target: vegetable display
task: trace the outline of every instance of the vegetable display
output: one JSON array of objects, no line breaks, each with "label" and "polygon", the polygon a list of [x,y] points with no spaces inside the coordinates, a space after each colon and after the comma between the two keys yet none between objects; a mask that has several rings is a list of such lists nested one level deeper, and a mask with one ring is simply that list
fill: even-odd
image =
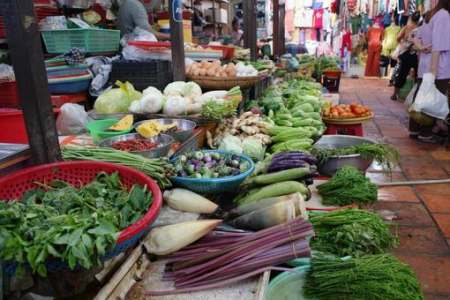
[{"label": "vegetable display", "polygon": [[382,165],[388,172],[391,172],[394,166],[398,164],[399,158],[399,151],[392,146],[388,144],[374,144],[364,143],[358,145],[339,148],[318,148],[314,147],[311,152],[317,157],[320,163],[324,162],[333,156],[341,156],[346,155],[359,154],[364,159],[374,159],[378,163]]},{"label": "vegetable display", "polygon": [[132,139],[134,140],[129,140],[116,142],[112,144],[112,148],[117,150],[129,152],[135,152],[148,151],[158,147],[158,144],[145,139]]},{"label": "vegetable display", "polygon": [[163,189],[166,188],[171,187],[171,181],[167,178],[173,175],[173,167],[166,158],[149,159],[139,155],[117,150],[110,148],[91,148],[71,146],[67,146],[62,149],[62,155],[65,160],[88,160],[109,162],[131,167],[141,171],[157,181],[159,186]]},{"label": "vegetable display", "polygon": [[372,115],[372,112],[370,108],[366,106],[354,103],[352,104],[341,104],[325,108],[323,114],[324,116],[331,119],[347,119],[365,117]]},{"label": "vegetable display", "polygon": [[225,65],[221,65],[221,62],[218,60],[210,62],[206,61],[200,62],[195,62],[187,66],[186,70],[186,74],[192,76],[198,76],[221,77],[228,77],[232,78],[237,77],[258,76],[258,71],[251,65],[247,65],[241,62],[236,64],[232,63],[229,63]]},{"label": "vegetable display", "polygon": [[314,141],[312,138],[319,136],[325,131],[325,127],[321,117],[321,112],[323,104],[321,97],[321,86],[307,81],[299,80],[291,80],[267,91],[265,96],[259,102],[268,115],[268,120],[273,127],[269,131],[274,143],[270,149],[274,153],[289,151],[299,151],[310,150]]},{"label": "vegetable display", "polygon": [[129,191],[123,186],[118,173],[108,174],[100,173],[92,182],[80,188],[76,188],[63,181],[56,180],[51,183],[38,183],[39,188],[26,192],[19,201],[0,201],[0,240],[2,244],[0,248],[0,256],[3,261],[17,261],[19,274],[23,272],[25,264],[29,265],[33,271],[44,277],[48,274],[46,264],[48,259],[58,259],[67,263],[72,270],[79,265],[86,269],[99,265],[103,256],[114,247],[117,238],[120,231],[139,220],[148,209],[152,201],[152,196],[145,186],[134,185]]},{"label": "vegetable display", "polygon": [[248,170],[249,166],[247,161],[242,160],[240,156],[234,154],[214,152],[211,153],[199,151],[195,151],[178,157],[174,163],[177,176],[195,178],[215,178],[231,176],[235,176]]},{"label": "vegetable display", "polygon": [[357,257],[369,254],[381,254],[394,247],[398,244],[398,239],[391,233],[388,225],[375,213],[357,209],[344,209],[326,213],[316,213],[310,212],[309,219],[313,225],[315,232],[315,236],[311,242],[311,247],[315,250],[332,254],[341,257],[348,256]]},{"label": "vegetable display", "polygon": [[326,205],[347,205],[355,203],[360,204],[365,204],[372,203],[377,201],[378,189],[377,185],[373,183],[359,170],[351,166],[344,166],[343,168],[339,169],[333,177],[328,181],[317,186],[318,192],[322,198],[322,203]]},{"label": "vegetable display", "polygon": [[357,258],[349,258],[321,257],[313,258],[311,268],[307,276],[305,284],[303,288],[304,296],[310,299],[326,300],[333,299],[356,299],[379,300],[389,299],[408,300],[421,300],[425,299],[416,276],[409,266],[401,262],[393,256],[388,254],[380,254],[378,255],[370,255]]},{"label": "vegetable display", "polygon": [[116,84],[119,88],[113,88],[104,92],[99,96],[95,102],[94,107],[95,112],[99,114],[108,114],[123,113],[127,113],[130,106],[132,102],[137,100],[141,98],[142,94],[134,89],[133,85],[129,82],[123,83],[117,80]]},{"label": "vegetable display", "polygon": [[169,264],[163,277],[164,280],[170,280],[174,282],[174,289],[155,291],[147,291],[146,295],[164,295],[182,293],[221,287],[260,274],[273,267],[295,258],[310,256],[310,250],[306,238],[314,234],[311,224],[299,218],[286,223],[255,232],[230,231],[214,230],[196,243],[184,248],[168,257]]},{"label": "vegetable display", "polygon": [[214,133],[207,132],[208,144],[213,149],[217,148],[226,151],[231,151],[238,154],[242,153],[246,154],[255,160],[263,160],[266,146],[271,142],[270,136],[266,133],[268,133],[269,124],[265,122],[260,115],[250,111],[242,114],[238,117],[227,119],[221,122],[216,129]]}]

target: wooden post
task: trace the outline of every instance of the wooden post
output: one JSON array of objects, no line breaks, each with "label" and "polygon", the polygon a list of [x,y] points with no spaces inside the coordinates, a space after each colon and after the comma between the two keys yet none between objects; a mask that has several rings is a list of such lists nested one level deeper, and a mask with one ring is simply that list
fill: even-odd
[{"label": "wooden post", "polygon": [[183,23],[183,19],[182,0],[170,0],[169,3],[170,25],[171,39],[172,63],[174,81],[185,81],[185,57],[184,46]]},{"label": "wooden post", "polygon": [[279,50],[282,56],[286,51],[285,48],[285,0],[280,0],[279,3],[279,21],[280,19],[279,26]]},{"label": "wooden post", "polygon": [[257,34],[256,11],[256,0],[245,0],[243,2],[244,24],[244,47],[250,49],[250,55],[252,62],[257,60]]},{"label": "wooden post", "polygon": [[[4,19],[8,44],[19,92],[21,106],[23,110],[24,117],[32,155],[33,162],[38,164],[45,163],[54,162],[61,159],[61,157],[52,104],[51,104],[40,34],[38,30],[38,25],[34,13],[32,0],[23,0],[19,1],[11,0],[1,0],[0,5],[1,13]],[[1,130],[11,130],[6,127]]]},{"label": "wooden post", "polygon": [[273,0],[273,37],[272,41],[273,47],[273,51],[275,62],[282,54],[279,48],[279,26],[280,21],[279,14],[279,0]]}]

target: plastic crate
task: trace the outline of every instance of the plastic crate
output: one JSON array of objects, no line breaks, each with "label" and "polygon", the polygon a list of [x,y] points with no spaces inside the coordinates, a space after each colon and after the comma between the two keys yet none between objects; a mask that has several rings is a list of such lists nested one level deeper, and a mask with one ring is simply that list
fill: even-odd
[{"label": "plastic crate", "polygon": [[169,61],[161,60],[154,60],[143,62],[121,60],[112,62],[112,70],[110,76],[110,83],[112,84],[118,80],[125,82],[128,81],[133,84],[134,88],[141,91],[150,86],[163,90],[167,85],[173,81],[172,66]]},{"label": "plastic crate", "polygon": [[19,108],[20,106],[20,101],[16,81],[7,81],[9,82],[4,82],[0,83],[0,108]]},{"label": "plastic crate", "polygon": [[75,47],[83,49],[88,53],[115,52],[119,50],[120,38],[120,30],[90,29],[66,29],[64,30],[54,30],[42,31],[42,36],[48,53],[53,53],[55,54],[64,53]]}]

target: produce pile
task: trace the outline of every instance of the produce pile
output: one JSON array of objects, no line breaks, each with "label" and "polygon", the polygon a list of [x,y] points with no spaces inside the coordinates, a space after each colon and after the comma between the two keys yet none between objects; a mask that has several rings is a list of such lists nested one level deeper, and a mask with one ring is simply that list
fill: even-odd
[{"label": "produce pile", "polygon": [[174,163],[175,167],[176,175],[180,177],[201,178],[207,179],[212,178],[226,177],[239,175],[239,174],[248,170],[250,166],[247,161],[241,160],[240,156],[233,154],[224,154],[217,152],[208,152],[196,151],[178,157]]},{"label": "produce pile", "polygon": [[[171,250],[168,259],[169,264],[163,278],[174,281],[174,289],[159,291],[147,291],[146,295],[164,295],[190,292],[224,286],[262,273],[274,266],[298,257],[307,257],[311,254],[306,238],[313,235],[312,226],[308,222],[299,218],[290,222],[255,232],[246,232],[215,230],[207,234],[197,242],[176,252]],[[157,253],[169,254],[165,251],[161,252],[162,248],[172,248],[164,246],[169,242],[163,240],[163,236],[169,234],[170,229],[174,234],[176,229],[178,233],[171,236],[184,239],[181,230],[188,234],[193,224],[185,224],[181,223],[155,229],[151,232],[147,248],[150,253]],[[206,223],[211,227],[215,226],[215,220]],[[195,235],[199,231],[194,229]]]},{"label": "produce pile", "polygon": [[354,103],[352,104],[341,104],[333,106],[326,107],[324,110],[323,115],[328,118],[333,119],[346,119],[366,117],[371,116],[372,112],[370,108],[366,106],[359,104]]},{"label": "produce pile", "polygon": [[218,149],[227,151],[231,151],[238,154],[244,153],[256,161],[264,159],[264,157],[266,146],[272,142],[269,134],[268,136],[268,129],[270,125],[264,121],[261,115],[250,111],[242,114],[238,117],[227,119],[220,123],[216,129],[213,135],[209,132],[207,132],[208,144],[212,149]]},{"label": "produce pile", "polygon": [[149,159],[143,156],[109,148],[92,148],[71,146],[67,146],[62,149],[62,155],[65,160],[87,160],[109,162],[134,168],[144,173],[158,182],[158,184],[162,189],[170,187],[172,185],[169,179],[174,173],[173,165],[169,163],[168,159],[166,158]]},{"label": "produce pile", "polygon": [[218,60],[210,62],[206,61],[200,62],[195,62],[187,66],[186,70],[186,74],[190,76],[226,77],[234,78],[235,77],[239,77],[258,76],[258,71],[252,65],[239,62],[237,64],[229,63],[225,65],[221,65],[221,62]]},{"label": "produce pile", "polygon": [[157,121],[146,121],[148,122],[143,122],[143,123],[136,127],[136,131],[142,136],[146,138],[150,138],[159,135],[160,133],[175,132],[179,130],[178,126],[177,128],[177,123],[175,122],[171,124],[165,125]]},{"label": "produce pile", "polygon": [[348,256],[357,257],[369,254],[382,254],[394,247],[398,244],[398,239],[391,233],[388,225],[375,213],[357,209],[344,209],[327,213],[319,212],[309,214],[309,220],[313,225],[315,232],[315,236],[312,240],[311,245],[312,249],[341,257]]},{"label": "produce pile", "polygon": [[331,179],[324,183],[317,186],[318,192],[322,198],[322,203],[326,205],[339,205],[341,206],[355,203],[358,204],[369,204],[377,201],[378,191],[377,185],[373,183],[359,170],[351,166],[344,166],[336,172],[336,173]]},{"label": "produce pile", "polygon": [[310,150],[314,141],[313,138],[321,136],[325,130],[325,126],[322,121],[321,114],[323,103],[321,96],[321,86],[313,82],[301,80],[291,80],[269,89],[261,99],[252,103],[253,109],[259,109],[264,112],[268,116],[267,120],[272,126],[269,131],[273,142],[270,152],[274,153],[286,151],[297,151]]},{"label": "produce pile", "polygon": [[44,277],[48,274],[46,264],[48,259],[58,259],[67,263],[72,270],[79,265],[87,269],[100,265],[102,257],[115,246],[120,231],[139,220],[148,209],[152,201],[152,196],[145,186],[134,185],[129,192],[123,185],[118,173],[109,174],[101,173],[92,182],[80,188],[76,188],[63,181],[56,180],[49,184],[37,183],[40,188],[28,191],[17,201],[0,201],[0,258],[4,261],[14,261],[18,263],[17,274],[23,274],[25,265],[29,265],[33,271]]},{"label": "produce pile", "polygon": [[148,151],[154,149],[158,147],[158,144],[142,138],[139,138],[130,140],[123,141],[119,141],[112,144],[112,148],[118,150],[129,152],[133,152]]},{"label": "produce pile", "polygon": [[206,118],[219,119],[234,115],[239,104],[242,100],[242,94],[238,86],[228,91],[214,91],[203,94],[200,86],[194,82],[188,82],[176,81],[167,85],[163,92],[151,86],[146,89],[141,93],[135,90],[133,86],[129,83],[116,83],[119,87],[108,90],[98,97],[94,105],[95,112],[99,114],[131,113],[140,114],[152,114],[161,113],[167,116],[199,115]]},{"label": "produce pile", "polygon": [[418,281],[416,276],[409,266],[401,262],[393,256],[388,254],[381,254],[377,255],[371,255],[358,258],[341,258],[321,256],[312,259],[311,270],[308,274],[306,280],[304,287],[304,296],[308,299],[328,300],[331,299],[365,299],[382,300],[387,299],[410,300],[423,300],[424,298]]}]

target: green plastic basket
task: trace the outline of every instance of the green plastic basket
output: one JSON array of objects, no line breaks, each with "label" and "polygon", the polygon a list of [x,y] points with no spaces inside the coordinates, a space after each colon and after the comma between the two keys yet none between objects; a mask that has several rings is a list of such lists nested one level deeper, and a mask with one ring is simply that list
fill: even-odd
[{"label": "green plastic basket", "polygon": [[108,130],[109,128],[118,122],[118,120],[116,119],[103,119],[105,120],[101,120],[93,121],[89,122],[86,127],[88,130],[93,139],[94,143],[98,144],[101,140],[112,137],[129,133],[132,129],[132,126],[130,129],[122,131],[114,131]]},{"label": "green plastic basket", "polygon": [[65,29],[63,30],[49,30],[41,32],[48,53],[58,54],[60,53],[64,53],[75,47],[83,49],[88,53],[111,52],[119,51],[120,39],[120,30],[90,29]]}]

